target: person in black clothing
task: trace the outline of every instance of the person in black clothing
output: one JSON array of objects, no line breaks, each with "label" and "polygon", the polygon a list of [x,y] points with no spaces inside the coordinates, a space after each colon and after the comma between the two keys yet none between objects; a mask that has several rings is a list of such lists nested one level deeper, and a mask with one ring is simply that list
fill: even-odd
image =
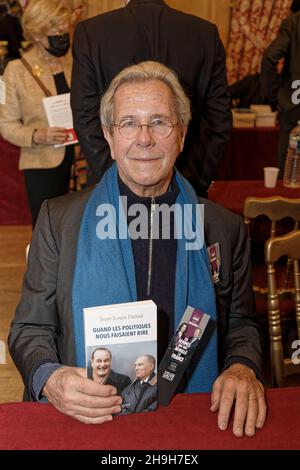
[{"label": "person in black clothing", "polygon": [[261,105],[264,104],[268,104],[268,99],[264,94],[261,85],[260,74],[256,74],[250,75],[242,79],[237,81],[230,86],[230,91],[231,99],[236,103],[232,103],[233,107],[242,108],[249,108],[253,104]]},{"label": "person in black clothing", "polygon": [[293,0],[291,5],[290,7],[291,13],[297,13],[300,9],[300,0]]},{"label": "person in black clothing", "polygon": [[186,333],[188,328],[188,324],[184,322],[178,327],[175,338],[175,343],[176,345],[179,341],[179,339],[185,340],[186,338]]},{"label": "person in black clothing", "polygon": [[[294,82],[300,78],[300,13],[299,11],[290,15],[287,19],[282,22],[279,32],[276,38],[265,51],[262,62],[261,75],[261,80],[264,93],[268,98],[273,111],[279,110],[279,125],[280,129],[279,136],[279,146],[278,165],[280,169],[279,177],[282,178],[288,146],[290,132],[297,124],[300,119],[300,105],[293,102],[292,96],[295,91],[292,86]],[[278,74],[276,69],[278,62],[284,57],[284,66],[281,75]],[[296,3],[292,5],[293,11],[299,7]]]},{"label": "person in black clothing", "polygon": [[190,336],[188,340],[190,344],[190,348],[191,346],[191,345],[195,343],[197,341],[198,341],[202,332],[201,328],[197,327],[194,332],[193,336]]},{"label": "person in black clothing", "polygon": [[131,381],[129,377],[123,374],[117,373],[111,369],[112,355],[110,350],[106,348],[98,348],[93,351],[91,358],[91,367],[88,372],[88,378],[89,378],[100,384],[113,385],[117,390],[117,394],[120,395],[123,389],[130,385]]},{"label": "person in black clothing", "polygon": [[90,183],[98,182],[106,170],[112,163],[108,145],[102,133],[99,115],[100,99],[115,75],[129,65],[149,60],[157,61],[166,65],[176,72],[192,103],[192,118],[183,150],[177,162],[177,167],[192,184],[198,195],[205,196],[212,179],[223,156],[230,137],[231,125],[230,99],[225,66],[225,52],[216,26],[198,17],[172,9],[162,0],[130,0],[124,8],[103,14],[79,23],[75,31],[73,50],[73,65],[71,99],[75,128],[82,150],[86,157],[91,171],[89,178]]},{"label": "person in black clothing", "polygon": [[135,369],[136,378],[133,383],[126,388],[122,393],[123,402],[122,409],[122,414],[143,412],[146,411],[154,411],[157,407],[157,380],[154,372],[156,363],[155,358],[151,355],[146,354],[137,358],[134,365]]}]

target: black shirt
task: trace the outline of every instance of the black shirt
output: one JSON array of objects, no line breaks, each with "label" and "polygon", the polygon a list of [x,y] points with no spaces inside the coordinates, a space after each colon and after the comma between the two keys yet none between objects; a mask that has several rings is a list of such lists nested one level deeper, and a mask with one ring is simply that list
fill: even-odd
[{"label": "black shirt", "polygon": [[[152,274],[151,279],[150,294],[147,293],[148,287],[149,250],[150,246],[150,226],[151,204],[152,200],[151,197],[140,197],[133,193],[119,178],[119,186],[121,196],[127,196],[127,203],[128,209],[133,204],[142,204],[147,208],[148,214],[148,239],[137,238],[137,240],[131,239],[134,259],[137,291],[137,301],[152,299],[157,306],[158,318],[157,317],[158,337],[158,363],[161,360],[174,333],[174,316],[175,282],[177,241],[174,235],[174,214],[171,212],[170,223],[170,239],[162,239],[162,224],[160,215],[159,238],[152,240]],[[170,207],[175,203],[179,192],[180,191],[174,178],[168,192],[161,196],[155,198],[156,210],[158,210],[157,205],[166,204]],[[136,216],[129,216],[127,213],[128,226]]]}]

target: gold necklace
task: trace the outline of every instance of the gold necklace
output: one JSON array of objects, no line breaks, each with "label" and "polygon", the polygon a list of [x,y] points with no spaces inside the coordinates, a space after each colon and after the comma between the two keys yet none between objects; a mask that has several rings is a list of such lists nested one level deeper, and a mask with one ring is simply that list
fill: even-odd
[{"label": "gold necklace", "polygon": [[53,62],[50,58],[47,58],[47,61],[50,69],[53,75],[55,75],[64,71],[64,68],[62,63],[60,59],[57,59],[59,60]]},{"label": "gold necklace", "polygon": [[[47,63],[52,74],[55,75],[59,73],[64,71],[64,66],[60,58],[59,57],[56,61],[55,59],[53,60],[50,54],[48,54],[43,45],[38,45],[39,50],[43,61],[47,62]],[[45,71],[42,67],[37,64],[34,66],[35,74],[39,77]]]}]

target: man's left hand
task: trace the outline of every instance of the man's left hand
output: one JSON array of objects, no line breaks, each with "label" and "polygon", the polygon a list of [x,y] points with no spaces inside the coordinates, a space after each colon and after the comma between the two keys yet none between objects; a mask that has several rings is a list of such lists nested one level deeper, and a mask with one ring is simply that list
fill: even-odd
[{"label": "man's left hand", "polygon": [[218,427],[222,430],[226,430],[228,426],[231,410],[235,400],[235,405],[233,427],[233,434],[238,437],[243,436],[244,432],[248,436],[254,436],[256,428],[261,429],[265,423],[267,408],[265,398],[264,387],[258,379],[252,369],[242,364],[234,364],[224,371],[217,379],[214,384],[211,397],[211,411],[218,411]]}]

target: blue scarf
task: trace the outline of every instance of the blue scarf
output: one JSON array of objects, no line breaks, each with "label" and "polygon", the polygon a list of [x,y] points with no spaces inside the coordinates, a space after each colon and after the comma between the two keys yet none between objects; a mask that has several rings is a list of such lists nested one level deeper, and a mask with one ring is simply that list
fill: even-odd
[{"label": "blue scarf", "polygon": [[[83,308],[128,302],[137,301],[135,269],[130,237],[121,236],[127,228],[127,219],[122,207],[119,203],[119,192],[117,168],[115,163],[105,174],[101,181],[94,189],[86,205],[82,218],[78,242],[72,292],[73,320],[76,350],[76,361],[78,367],[85,367],[84,335],[83,330]],[[177,256],[175,280],[175,315],[174,324],[178,325],[185,310],[188,305],[203,310],[216,320],[216,310],[214,289],[212,284],[205,245],[197,250],[186,250],[186,243],[191,241],[185,239],[183,230],[183,238],[177,240]],[[186,391],[190,393],[195,392],[209,392],[217,375],[217,335],[215,330],[190,380]],[[96,234],[96,228],[99,221],[97,210],[100,204],[111,204],[106,208],[114,207],[116,217],[115,224],[116,238],[99,239]],[[189,183],[177,172],[176,179],[179,188],[179,192],[176,202],[183,208],[183,204],[198,205],[198,198]],[[195,212],[193,212],[193,231],[195,228]],[[175,212],[175,222],[177,217]]]}]

